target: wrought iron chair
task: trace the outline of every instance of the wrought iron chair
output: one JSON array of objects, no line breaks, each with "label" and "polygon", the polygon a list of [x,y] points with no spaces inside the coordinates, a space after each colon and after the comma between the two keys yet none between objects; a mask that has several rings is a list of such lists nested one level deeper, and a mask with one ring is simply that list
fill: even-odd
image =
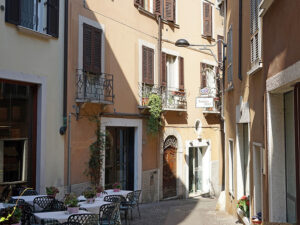
[{"label": "wrought iron chair", "polygon": [[61,224],[58,220],[54,219],[42,219],[41,222],[42,225],[61,225]]},{"label": "wrought iron chair", "polygon": [[128,210],[130,209],[128,205],[125,203],[127,202],[125,197],[121,195],[109,195],[104,197],[104,201],[106,201],[116,203],[120,203],[120,211],[123,211],[125,215],[125,221],[127,225],[128,223]]},{"label": "wrought iron chair", "polygon": [[22,225],[28,224],[29,225],[33,223],[32,216],[33,211],[33,206],[27,203],[22,199],[10,199],[8,203],[13,204],[17,204],[17,205],[21,210],[22,214],[21,219]]},{"label": "wrought iron chair", "polygon": [[138,211],[139,215],[139,218],[141,218],[139,206],[139,202],[141,193],[141,190],[137,190],[132,192],[131,192],[127,194],[126,198],[127,200],[126,204],[130,207],[131,213],[131,219],[133,218],[132,215],[132,209],[136,207]]},{"label": "wrought iron chair", "polygon": [[70,224],[71,223],[78,223],[82,225],[98,225],[99,219],[99,215],[97,214],[74,214],[70,216],[69,217],[67,222]]},{"label": "wrought iron chair", "polygon": [[55,201],[56,200],[52,197],[48,196],[40,196],[42,197],[38,197],[34,198],[33,203],[33,208],[34,212],[45,212],[54,211],[53,209],[53,205]]},{"label": "wrought iron chair", "polygon": [[[106,225],[115,224],[115,221],[112,220],[113,213],[116,208],[119,209],[119,203],[109,203],[111,204],[106,204],[101,206],[99,210],[99,213],[100,225]],[[120,221],[120,218],[119,219]]]},{"label": "wrought iron chair", "polygon": [[59,201],[55,199],[53,199],[52,206],[51,210],[54,211],[65,211],[67,208],[64,203],[64,202]]},{"label": "wrought iron chair", "polygon": [[117,205],[112,213],[110,223],[109,225],[121,225],[120,213],[119,209],[119,205]]}]

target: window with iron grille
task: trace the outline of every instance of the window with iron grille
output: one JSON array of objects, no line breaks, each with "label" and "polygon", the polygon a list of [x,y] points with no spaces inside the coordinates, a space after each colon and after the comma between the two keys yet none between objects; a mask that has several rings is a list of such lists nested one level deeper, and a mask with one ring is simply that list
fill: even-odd
[{"label": "window with iron grille", "polygon": [[232,59],[232,28],[231,25],[227,34],[227,76],[228,88],[233,88],[233,76]]},{"label": "window with iron grille", "polygon": [[251,65],[253,66],[259,63],[259,62],[261,58],[261,45],[260,32],[259,13],[259,5],[261,1],[262,0],[251,0],[251,11],[250,20],[251,18],[250,25],[250,29],[251,39],[250,43],[251,55]]},{"label": "window with iron grille", "polygon": [[59,0],[6,0],[5,21],[19,26],[25,27],[32,30],[42,33],[46,33],[54,37],[58,38],[59,28]]}]

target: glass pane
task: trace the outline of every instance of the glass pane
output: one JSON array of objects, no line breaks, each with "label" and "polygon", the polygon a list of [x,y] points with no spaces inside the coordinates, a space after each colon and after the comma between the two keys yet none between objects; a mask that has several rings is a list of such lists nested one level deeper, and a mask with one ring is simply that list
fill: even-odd
[{"label": "glass pane", "polygon": [[195,151],[195,157],[196,161],[195,159],[196,164],[195,168],[196,174],[196,190],[198,191],[202,190],[202,176],[203,170],[202,172],[203,168],[202,170],[203,165],[202,160],[203,158],[202,153],[202,149],[200,148],[196,148]]},{"label": "glass pane", "polygon": [[190,193],[193,192],[193,186],[194,178],[193,169],[194,171],[193,160],[194,156],[193,152],[193,148],[189,148],[189,191]]},{"label": "glass pane", "polygon": [[35,15],[34,9],[35,1],[33,0],[22,0],[21,3],[21,25],[28,28],[33,29],[34,29],[34,13]]}]

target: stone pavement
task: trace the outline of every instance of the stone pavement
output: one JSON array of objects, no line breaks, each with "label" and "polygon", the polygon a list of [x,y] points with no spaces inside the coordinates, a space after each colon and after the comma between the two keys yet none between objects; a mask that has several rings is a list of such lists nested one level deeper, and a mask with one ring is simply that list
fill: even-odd
[{"label": "stone pavement", "polygon": [[229,215],[224,212],[215,211],[215,207],[218,199],[214,199],[198,197],[196,198],[187,199],[181,200],[174,200],[162,201],[158,203],[140,204],[141,215],[141,219],[138,218],[137,210],[134,210],[133,214],[134,218],[130,223],[130,225],[235,225],[237,220],[233,217]]}]

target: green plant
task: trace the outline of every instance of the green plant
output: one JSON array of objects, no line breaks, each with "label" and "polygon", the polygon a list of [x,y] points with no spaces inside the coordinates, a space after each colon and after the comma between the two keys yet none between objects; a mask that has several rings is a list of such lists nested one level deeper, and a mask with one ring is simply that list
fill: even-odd
[{"label": "green plant", "polygon": [[46,187],[46,191],[47,195],[54,195],[58,193],[59,193],[59,191],[56,187],[52,186],[48,187]]},{"label": "green plant", "polygon": [[95,189],[90,189],[88,190],[87,190],[82,193],[85,198],[88,199],[94,198],[96,196],[96,192]]},{"label": "green plant", "polygon": [[237,208],[239,208],[245,213],[246,217],[250,218],[249,217],[249,198],[246,196],[241,197],[238,201],[237,206]]},{"label": "green plant", "polygon": [[162,101],[160,96],[156,94],[151,94],[149,97],[149,101],[148,105],[150,114],[148,121],[148,125],[147,129],[149,133],[153,134],[157,134],[161,125],[161,119],[162,105]]},{"label": "green plant", "polygon": [[96,132],[95,130],[96,137],[96,141],[91,144],[89,148],[90,150],[90,157],[88,163],[88,168],[85,172],[85,173],[90,179],[92,185],[95,186],[99,185],[102,175],[102,170],[104,155],[106,144],[105,145],[106,134],[102,132],[101,131],[100,121],[97,116],[94,116],[89,119],[96,122]]},{"label": "green plant", "polygon": [[73,193],[69,193],[71,194],[66,195],[64,200],[64,204],[69,207],[79,207],[78,204],[79,201],[78,200],[75,194]]},{"label": "green plant", "polygon": [[15,206],[16,207],[11,207],[1,210],[1,218],[8,218],[5,220],[1,220],[1,224],[15,224],[20,222],[22,214],[21,209]]}]

